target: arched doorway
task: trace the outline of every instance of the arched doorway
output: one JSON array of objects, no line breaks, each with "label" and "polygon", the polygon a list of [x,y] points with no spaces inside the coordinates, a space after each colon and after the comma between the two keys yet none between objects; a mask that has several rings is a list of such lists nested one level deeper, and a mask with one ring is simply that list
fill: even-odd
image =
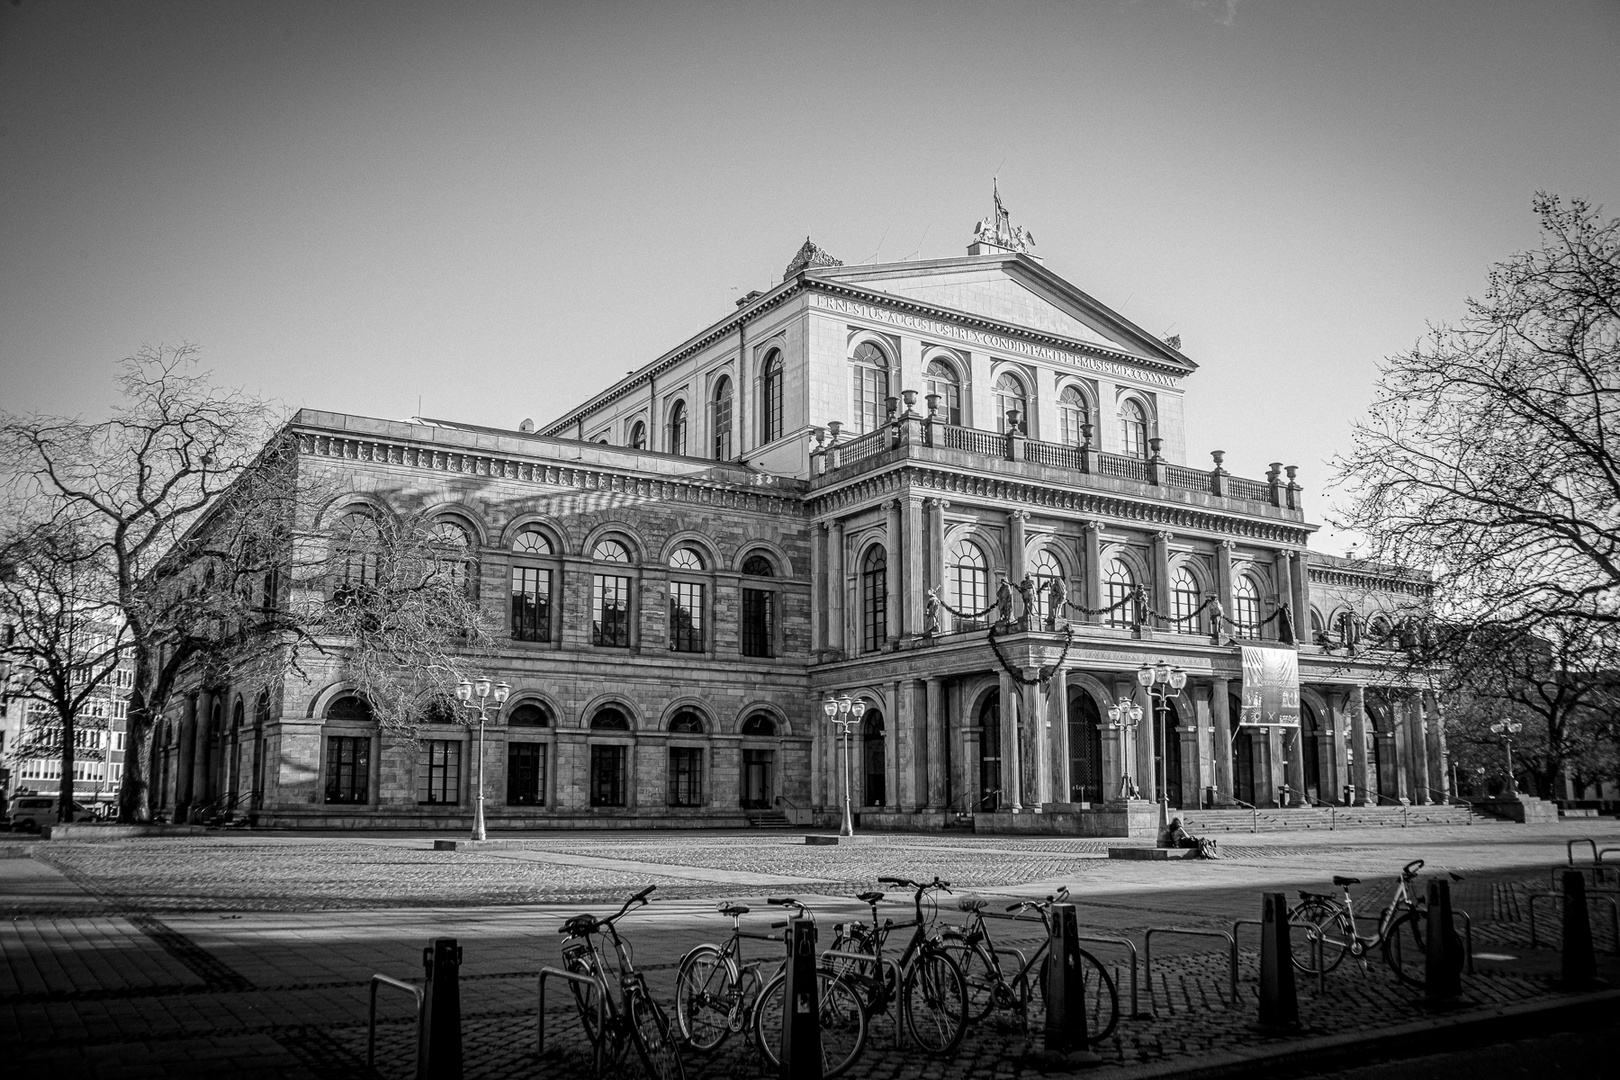
[{"label": "arched doorway", "polygon": [[1229,712],[1234,728],[1231,756],[1233,772],[1233,792],[1236,799],[1250,805],[1256,805],[1255,774],[1255,747],[1251,728],[1237,725],[1237,721],[1241,714],[1241,700],[1233,695],[1229,702]]},{"label": "arched doorway", "polygon": [[1091,695],[1082,691],[1071,695],[1068,704],[1068,723],[1070,774],[1070,802],[1102,802],[1105,797],[1102,787],[1101,719],[1099,710]]},{"label": "arched doorway", "polygon": [[1001,800],[1001,727],[999,690],[993,690],[986,697],[979,711],[979,796],[976,810],[984,812],[994,812],[999,808]]},{"label": "arched doorway", "polygon": [[884,722],[881,713],[874,708],[868,707],[862,722],[862,754],[864,785],[863,806],[880,807],[886,805],[886,755]]},{"label": "arched doorway", "polygon": [[[756,742],[745,746],[742,752],[741,805],[747,809],[768,809],[774,804],[776,753],[773,747]],[[774,739],[777,735],[777,725],[774,718],[764,713],[754,713],[744,720],[740,730],[744,737],[751,740]]]},{"label": "arched doorway", "polygon": [[1180,737],[1178,732],[1179,720],[1174,701],[1167,701],[1162,708],[1155,710],[1156,732],[1155,750],[1156,766],[1159,770],[1156,781],[1162,784],[1166,800],[1170,806],[1180,808],[1185,805],[1182,799],[1182,766]]}]

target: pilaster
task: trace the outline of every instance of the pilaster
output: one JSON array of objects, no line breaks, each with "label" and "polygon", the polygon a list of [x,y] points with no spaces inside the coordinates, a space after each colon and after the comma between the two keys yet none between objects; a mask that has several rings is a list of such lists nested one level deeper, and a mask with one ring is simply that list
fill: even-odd
[{"label": "pilaster", "polygon": [[925,680],[926,738],[926,787],[925,808],[933,810],[945,810],[947,803],[948,749],[949,743],[944,685],[939,678],[929,678]]},{"label": "pilaster", "polygon": [[883,503],[886,514],[885,536],[888,599],[885,606],[886,636],[888,641],[893,642],[903,635],[903,614],[907,592],[906,576],[904,572],[904,546],[901,533],[902,527],[902,508],[899,500],[890,500]]},{"label": "pilaster", "polygon": [[1048,729],[1051,735],[1047,759],[1047,768],[1051,776],[1051,801],[1066,803],[1072,801],[1072,785],[1068,714],[1068,685],[1066,669],[1058,668],[1048,686],[1047,701]]},{"label": "pilaster", "polygon": [[848,652],[846,640],[848,620],[845,613],[845,600],[849,593],[847,577],[844,526],[842,521],[835,520],[830,524],[827,554],[827,576],[826,585],[828,601],[827,650],[835,657],[840,657]]},{"label": "pilaster", "polygon": [[[1081,522],[1084,551],[1084,565],[1082,569],[1082,605],[1093,610],[1100,608],[1102,592],[1100,550],[1100,527],[1098,522],[1089,520]],[[1084,615],[1082,621],[1089,624],[1097,624],[1101,617],[1096,615]]]},{"label": "pilaster", "polygon": [[904,528],[902,548],[905,567],[904,580],[905,607],[902,632],[911,637],[923,633],[929,556],[923,522],[924,516],[924,500],[918,496],[909,496],[904,499]]},{"label": "pilaster", "polygon": [[1347,752],[1350,782],[1354,787],[1351,800],[1353,805],[1365,805],[1376,804],[1376,787],[1372,775],[1369,749],[1370,743],[1365,702],[1365,688],[1358,685],[1351,689],[1348,703],[1351,740]]},{"label": "pilaster", "polygon": [[1002,804],[1016,813],[1022,810],[1020,764],[1022,759],[1018,717],[1018,687],[1010,674],[1004,670],[999,674],[1001,743]]}]

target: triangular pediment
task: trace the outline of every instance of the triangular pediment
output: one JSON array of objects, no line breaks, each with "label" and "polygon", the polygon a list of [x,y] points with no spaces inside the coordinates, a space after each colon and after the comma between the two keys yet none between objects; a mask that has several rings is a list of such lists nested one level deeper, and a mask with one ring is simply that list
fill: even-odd
[{"label": "triangular pediment", "polygon": [[1192,370],[1197,366],[1172,347],[1153,337],[1027,256],[1008,254],[921,262],[818,269],[812,272],[818,280],[831,280],[975,316],[1016,327],[1021,327]]}]

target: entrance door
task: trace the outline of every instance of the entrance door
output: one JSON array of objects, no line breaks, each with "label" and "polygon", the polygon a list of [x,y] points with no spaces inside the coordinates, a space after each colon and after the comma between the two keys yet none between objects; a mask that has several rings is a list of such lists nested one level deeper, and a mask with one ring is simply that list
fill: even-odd
[{"label": "entrance door", "polygon": [[999,808],[1001,792],[1001,766],[1000,713],[999,690],[990,692],[981,708],[979,718],[979,797],[976,811],[993,812]]},{"label": "entrance door", "polygon": [[882,715],[870,707],[864,717],[862,727],[862,757],[864,765],[864,805],[872,807],[886,806],[886,766],[885,733]]},{"label": "entrance door", "polygon": [[1068,706],[1068,722],[1070,769],[1070,802],[1101,802],[1105,798],[1102,788],[1101,718],[1097,705],[1090,695],[1082,692],[1071,697]]},{"label": "entrance door", "polygon": [[1182,766],[1180,736],[1176,729],[1178,725],[1178,716],[1173,702],[1167,702],[1162,711],[1156,747],[1156,754],[1161,771],[1158,779],[1163,783],[1166,800],[1171,807],[1181,808],[1186,805],[1182,800]]},{"label": "entrance door", "polygon": [[1232,758],[1234,781],[1234,794],[1237,799],[1251,805],[1256,805],[1255,794],[1254,745],[1250,728],[1244,727],[1239,729],[1233,741]]},{"label": "entrance door", "polygon": [[773,798],[774,750],[745,749],[743,753],[742,804],[743,808],[758,809],[770,808]]},{"label": "entrance door", "polygon": [[1320,753],[1319,740],[1321,729],[1316,713],[1309,703],[1301,702],[1302,726],[1296,737],[1301,740],[1300,752],[1303,774],[1303,788],[1312,801],[1321,800],[1320,783]]}]

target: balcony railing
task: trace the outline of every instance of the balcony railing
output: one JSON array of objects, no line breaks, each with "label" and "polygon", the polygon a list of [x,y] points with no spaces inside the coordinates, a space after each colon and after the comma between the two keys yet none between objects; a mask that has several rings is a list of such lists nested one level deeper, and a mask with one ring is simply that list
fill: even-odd
[{"label": "balcony railing", "polygon": [[1161,439],[1149,439],[1151,454],[1146,458],[1101,452],[1088,445],[1077,446],[1031,440],[1016,431],[1005,434],[942,423],[936,413],[924,418],[911,411],[909,399],[906,413],[895,415],[875,430],[846,441],[838,441],[838,424],[830,425],[832,440],[818,442],[811,452],[813,475],[844,469],[900,446],[919,446],[957,451],[985,458],[1025,463],[1247,502],[1259,503],[1292,510],[1302,509],[1295,467],[1274,463],[1263,482],[1228,475],[1223,466],[1223,451],[1213,451],[1214,470],[1201,470],[1164,461],[1160,453]]}]

